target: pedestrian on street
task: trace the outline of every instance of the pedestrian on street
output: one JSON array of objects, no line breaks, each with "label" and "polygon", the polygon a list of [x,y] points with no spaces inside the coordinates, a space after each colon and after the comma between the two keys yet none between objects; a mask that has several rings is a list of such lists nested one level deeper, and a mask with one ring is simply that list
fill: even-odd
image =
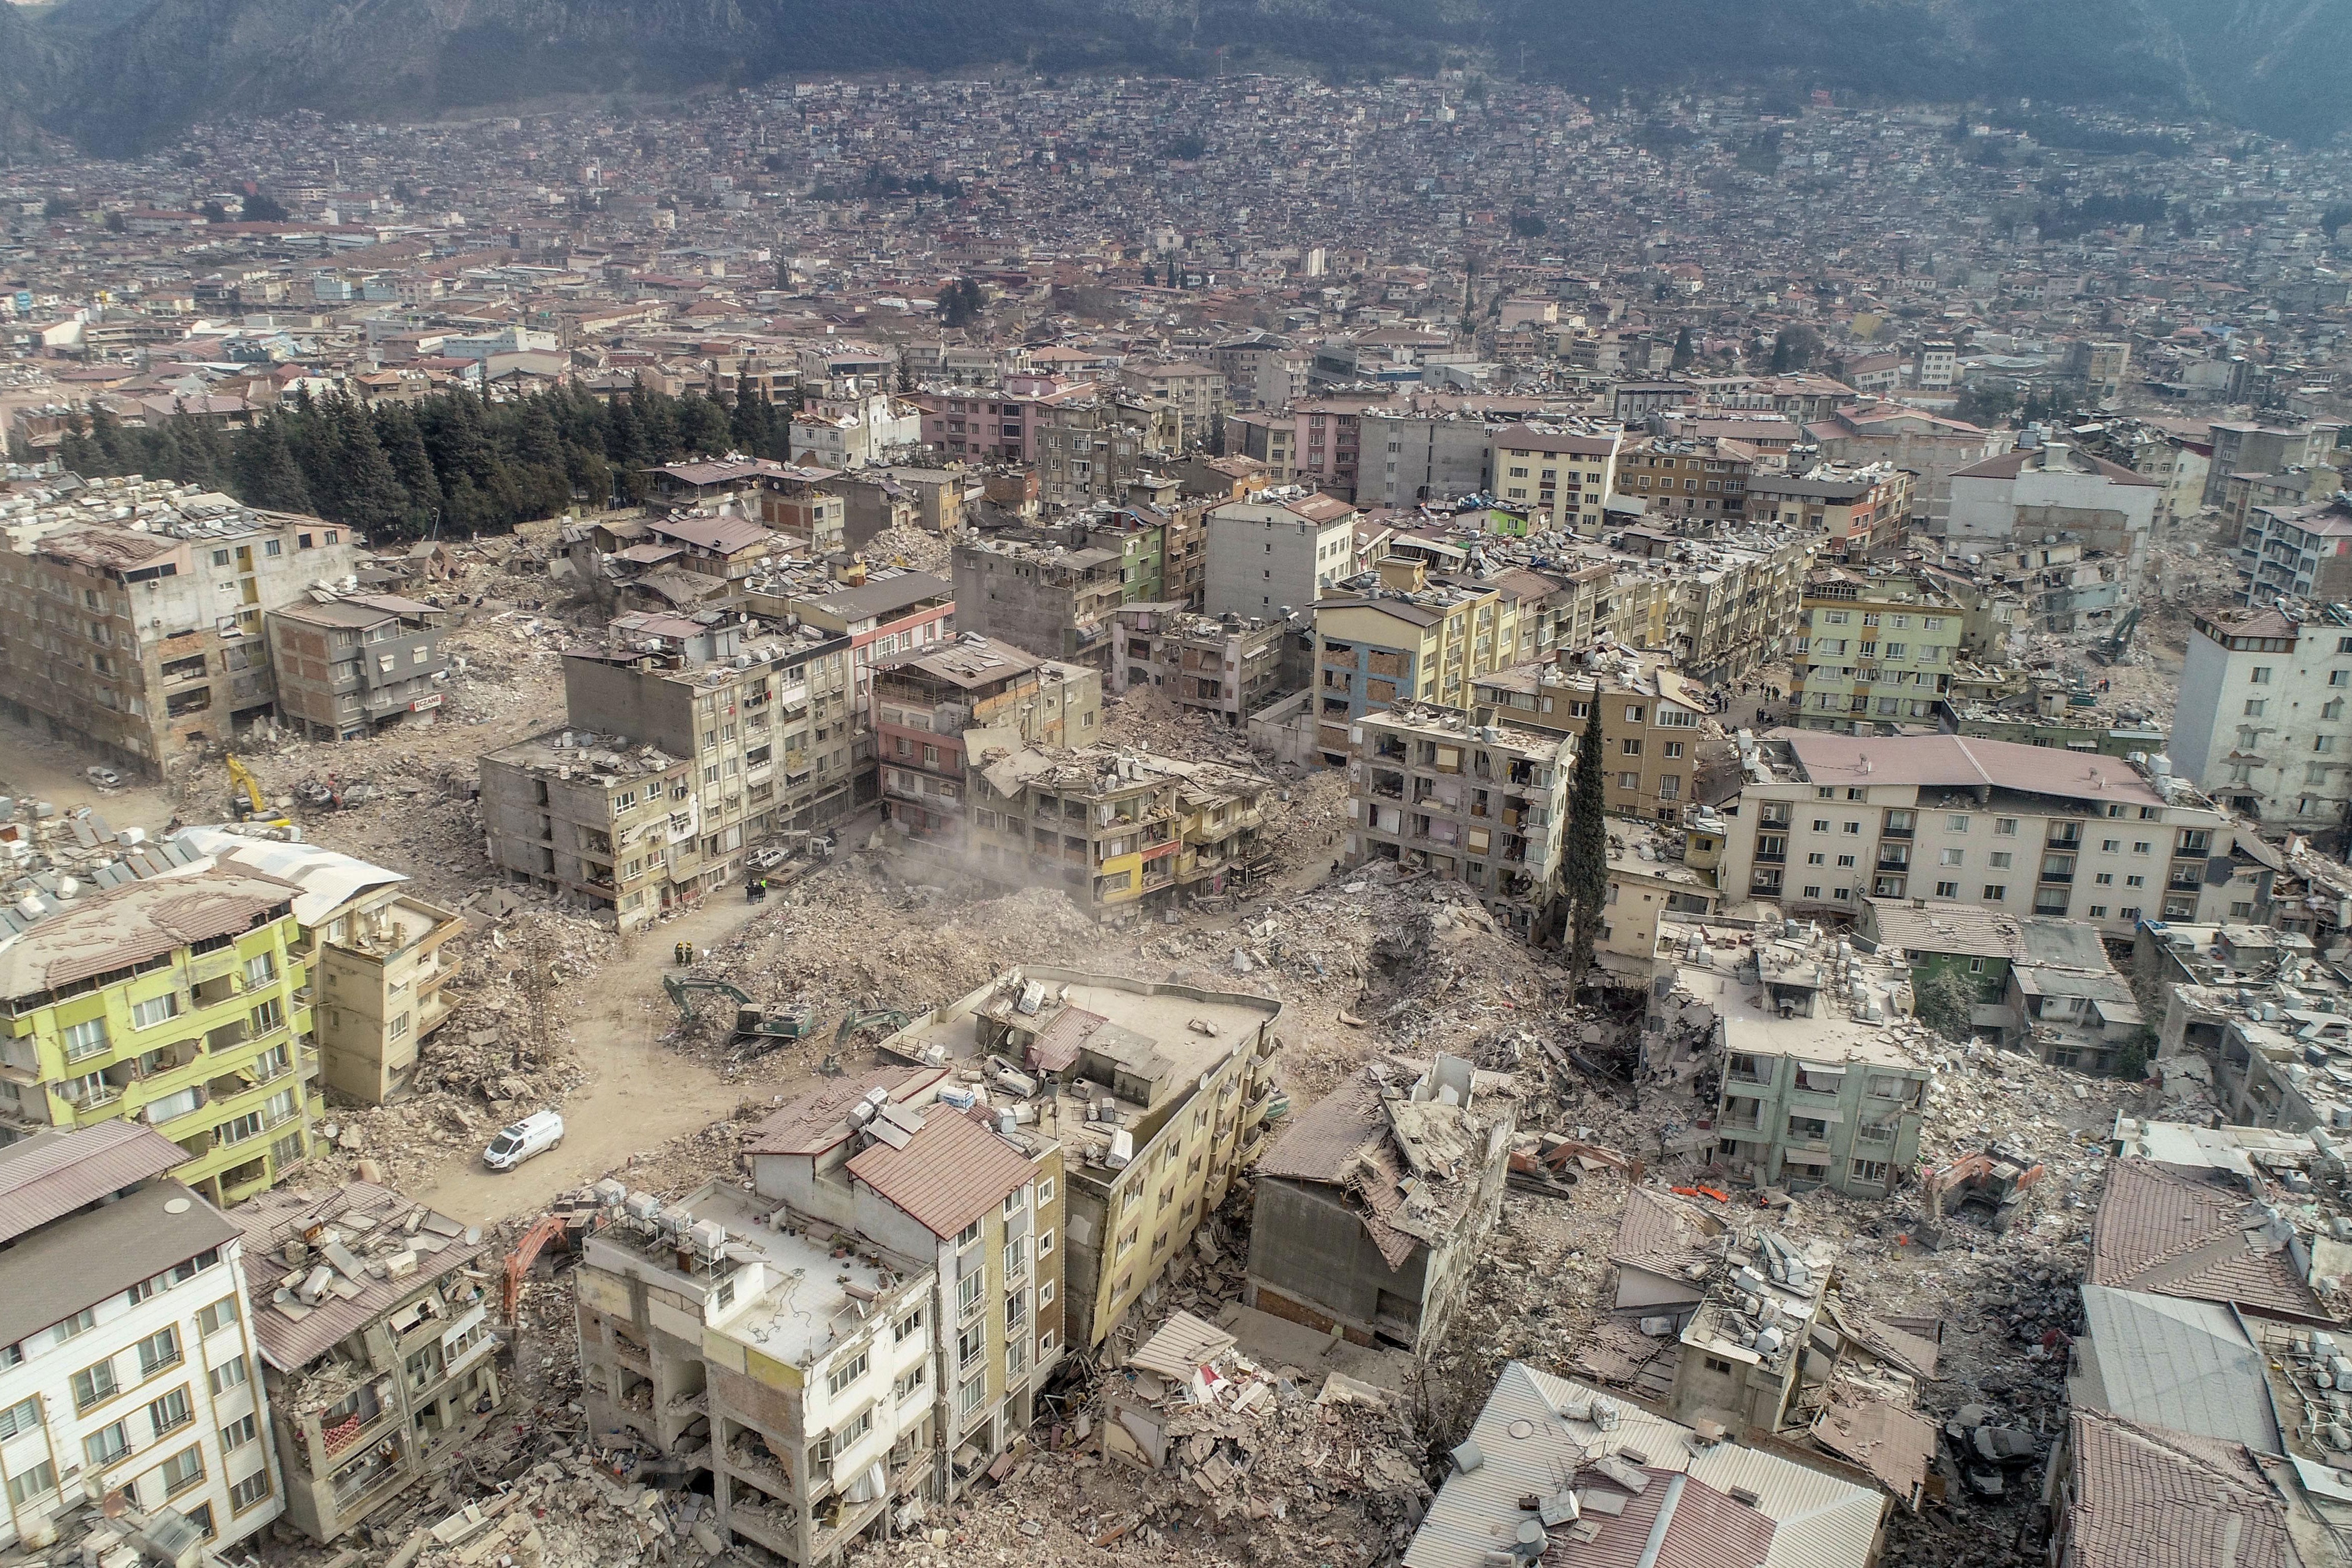
[{"label": "pedestrian on street", "polygon": [[691,942],[688,942],[683,944],[685,963],[689,966],[695,962],[696,954],[695,945]]},{"label": "pedestrian on street", "polygon": [[674,942],[673,952],[674,962],[678,967],[683,967],[687,962],[685,954],[685,944],[681,942]]}]

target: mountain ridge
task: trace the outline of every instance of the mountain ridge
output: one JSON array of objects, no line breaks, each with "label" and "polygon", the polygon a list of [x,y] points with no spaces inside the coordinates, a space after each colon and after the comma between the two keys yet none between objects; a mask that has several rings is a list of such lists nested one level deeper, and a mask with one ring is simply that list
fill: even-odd
[{"label": "mountain ridge", "polygon": [[579,92],[672,93],[815,75],[1013,68],[1065,75],[1115,71],[1192,76],[1213,68],[1220,47],[1227,68],[1290,68],[1353,75],[1425,74],[1447,63],[1479,63],[1592,93],[1746,86],[1930,100],[2030,99],[2036,108],[2118,106],[2178,115],[2206,114],[2296,140],[2326,139],[2352,124],[2352,100],[2335,89],[2329,62],[2352,58],[2352,0],[1651,0],[1637,11],[1598,0],[67,0],[34,17],[0,4],[0,138],[21,142],[35,125],[102,154],[145,151],[203,118],[308,109],[367,118],[415,119]]}]

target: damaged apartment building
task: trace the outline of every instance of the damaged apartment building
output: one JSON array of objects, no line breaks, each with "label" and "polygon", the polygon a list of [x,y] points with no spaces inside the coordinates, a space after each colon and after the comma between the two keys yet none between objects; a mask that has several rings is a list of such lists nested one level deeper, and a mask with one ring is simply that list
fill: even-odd
[{"label": "damaged apartment building", "polygon": [[757,623],[647,617],[615,630],[615,646],[565,654],[567,724],[481,757],[480,802],[491,863],[502,874],[614,912],[623,929],[633,929],[740,878],[749,849],[779,835],[818,831],[867,803],[874,788],[864,706],[856,700],[846,635],[766,633]]},{"label": "damaged apartment building", "polygon": [[1181,712],[1212,714],[1222,724],[1235,729],[1285,695],[1284,657],[1294,623],[1228,614],[1214,617],[1192,614],[1180,602],[1129,603],[1115,613],[1110,679],[1112,691],[1120,694],[1149,686]]},{"label": "damaged apartment building", "polygon": [[448,663],[438,644],[444,612],[428,604],[389,594],[340,595],[315,589],[306,597],[265,615],[277,689],[278,719],[308,739],[350,741],[402,722],[428,722],[442,702]]},{"label": "damaged apartment building", "polygon": [[1178,909],[1188,899],[1238,891],[1263,881],[1272,863],[1260,844],[1266,801],[1277,786],[1262,774],[1220,763],[1175,760],[1103,744],[1066,752],[1019,744],[1005,731],[971,731],[965,736],[971,771],[965,864],[992,883],[1013,888],[1060,882],[1078,906],[1104,919]]},{"label": "damaged apartment building", "polygon": [[347,1535],[414,1484],[458,1464],[461,1445],[482,1430],[504,1402],[485,1275],[489,1247],[473,1228],[371,1183],[354,1182],[321,1194],[289,1189],[264,1194],[230,1212],[243,1239],[249,1311],[268,1404],[267,1431],[283,1474],[287,1520],[313,1541],[329,1543]]},{"label": "damaged apartment building", "polygon": [[187,752],[230,742],[237,724],[273,714],[277,699],[264,618],[270,610],[306,601],[307,589],[349,578],[362,560],[361,541],[347,530],[314,518],[255,510],[194,488],[116,479],[98,481],[41,510],[0,518],[15,549],[0,550],[0,603],[8,624],[3,643],[9,685],[0,706],[21,722],[37,722],[121,766],[153,775]]},{"label": "damaged apartment building", "polygon": [[1037,1391],[1065,1352],[1060,1306],[1062,1148],[1052,1137],[1014,1128],[948,1067],[895,1068],[822,1087],[768,1117],[746,1142],[750,1187],[713,1182],[671,1205],[607,1180],[594,1190],[607,1218],[590,1244],[577,1283],[578,1323],[590,1424],[602,1441],[631,1440],[710,1480],[717,1529],[800,1564],[832,1563],[860,1535],[900,1531],[955,1496],[1031,1425]]},{"label": "damaged apartment building", "polygon": [[1423,1357],[1436,1350],[1502,1208],[1518,1089],[1508,1075],[1475,1072],[1468,1060],[1440,1054],[1426,1068],[1369,1068],[1305,1111],[1276,1140],[1257,1165],[1244,1302],[1254,1309],[1366,1345],[1384,1344]]},{"label": "damaged apartment building", "polygon": [[463,966],[452,951],[453,940],[467,929],[464,918],[421,897],[406,877],[315,845],[246,837],[228,828],[189,827],[173,836],[173,842],[194,854],[214,856],[223,865],[278,879],[297,888],[292,905],[311,980],[313,1034],[324,1088],[362,1104],[382,1104],[405,1090],[414,1078],[423,1041],[445,1022],[457,1006],[449,984]]},{"label": "damaged apartment building", "polygon": [[129,880],[45,901],[41,913],[0,944],[0,1124],[11,1136],[131,1119],[158,1130],[186,1154],[176,1178],[224,1207],[277,1183],[310,1154],[311,1130],[324,1115],[313,1031],[313,960],[294,911],[295,885],[242,868],[194,859],[172,875]]},{"label": "damaged apartment building", "polygon": [[1511,931],[1531,934],[1549,901],[1566,818],[1573,745],[1565,735],[1491,724],[1475,725],[1462,712],[1409,704],[1354,720],[1350,727],[1349,859],[1355,864],[1381,858],[1462,880]]},{"label": "damaged apartment building", "polygon": [[[0,1148],[0,1557],[11,1562],[51,1562],[57,1538],[100,1517],[131,1523],[151,1542],[175,1542],[161,1562],[187,1562],[245,1543],[279,1517],[283,1500],[260,1380],[256,1327],[244,1306],[247,1259],[238,1226],[173,1174],[187,1162],[185,1151],[153,1129],[117,1121],[81,1130],[47,1131]],[[149,1563],[155,1553],[90,1560]]]},{"label": "damaged apartment building", "polygon": [[927,1065],[967,1064],[1012,1098],[999,1106],[999,1126],[1061,1144],[1065,1174],[1062,1293],[1066,1343],[1088,1352],[1136,1309],[1255,1154],[1276,1092],[1272,1077],[1282,1042],[1273,1030],[1282,1005],[1271,997],[1031,966],[1004,975],[925,1016],[882,1044],[886,1056]]},{"label": "damaged apartment building", "polygon": [[885,812],[910,838],[928,845],[959,846],[966,834],[971,788],[969,746],[981,734],[999,747],[1084,745],[1099,736],[1102,678],[1092,668],[1035,657],[1010,644],[966,632],[950,643],[885,659],[873,673],[870,719]]}]

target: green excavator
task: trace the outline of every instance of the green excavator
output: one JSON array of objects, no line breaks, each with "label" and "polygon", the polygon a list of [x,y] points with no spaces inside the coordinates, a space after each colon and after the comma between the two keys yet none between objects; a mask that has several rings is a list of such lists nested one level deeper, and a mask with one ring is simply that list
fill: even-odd
[{"label": "green excavator", "polygon": [[732,1032],[737,1038],[751,1038],[771,1043],[782,1043],[807,1038],[816,1031],[814,1010],[802,1005],[771,1012],[759,1006],[739,987],[724,980],[663,975],[663,987],[687,1020],[694,1019],[692,996],[699,993],[712,993],[730,1000],[736,1008]]}]

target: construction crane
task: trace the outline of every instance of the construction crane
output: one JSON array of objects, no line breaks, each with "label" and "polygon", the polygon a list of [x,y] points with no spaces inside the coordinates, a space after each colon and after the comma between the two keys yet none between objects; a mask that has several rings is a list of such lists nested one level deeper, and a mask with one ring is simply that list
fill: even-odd
[{"label": "construction crane", "polygon": [[232,752],[224,757],[233,788],[231,805],[236,820],[277,826],[289,826],[287,818],[268,805],[257,781],[248,768]]},{"label": "construction crane", "polygon": [[814,1012],[804,1005],[771,1012],[757,1006],[744,991],[729,982],[717,979],[665,974],[662,981],[664,988],[687,1020],[694,1019],[692,996],[700,993],[713,993],[732,1001],[736,1008],[732,1035],[779,1043],[804,1038],[814,1032]]}]

